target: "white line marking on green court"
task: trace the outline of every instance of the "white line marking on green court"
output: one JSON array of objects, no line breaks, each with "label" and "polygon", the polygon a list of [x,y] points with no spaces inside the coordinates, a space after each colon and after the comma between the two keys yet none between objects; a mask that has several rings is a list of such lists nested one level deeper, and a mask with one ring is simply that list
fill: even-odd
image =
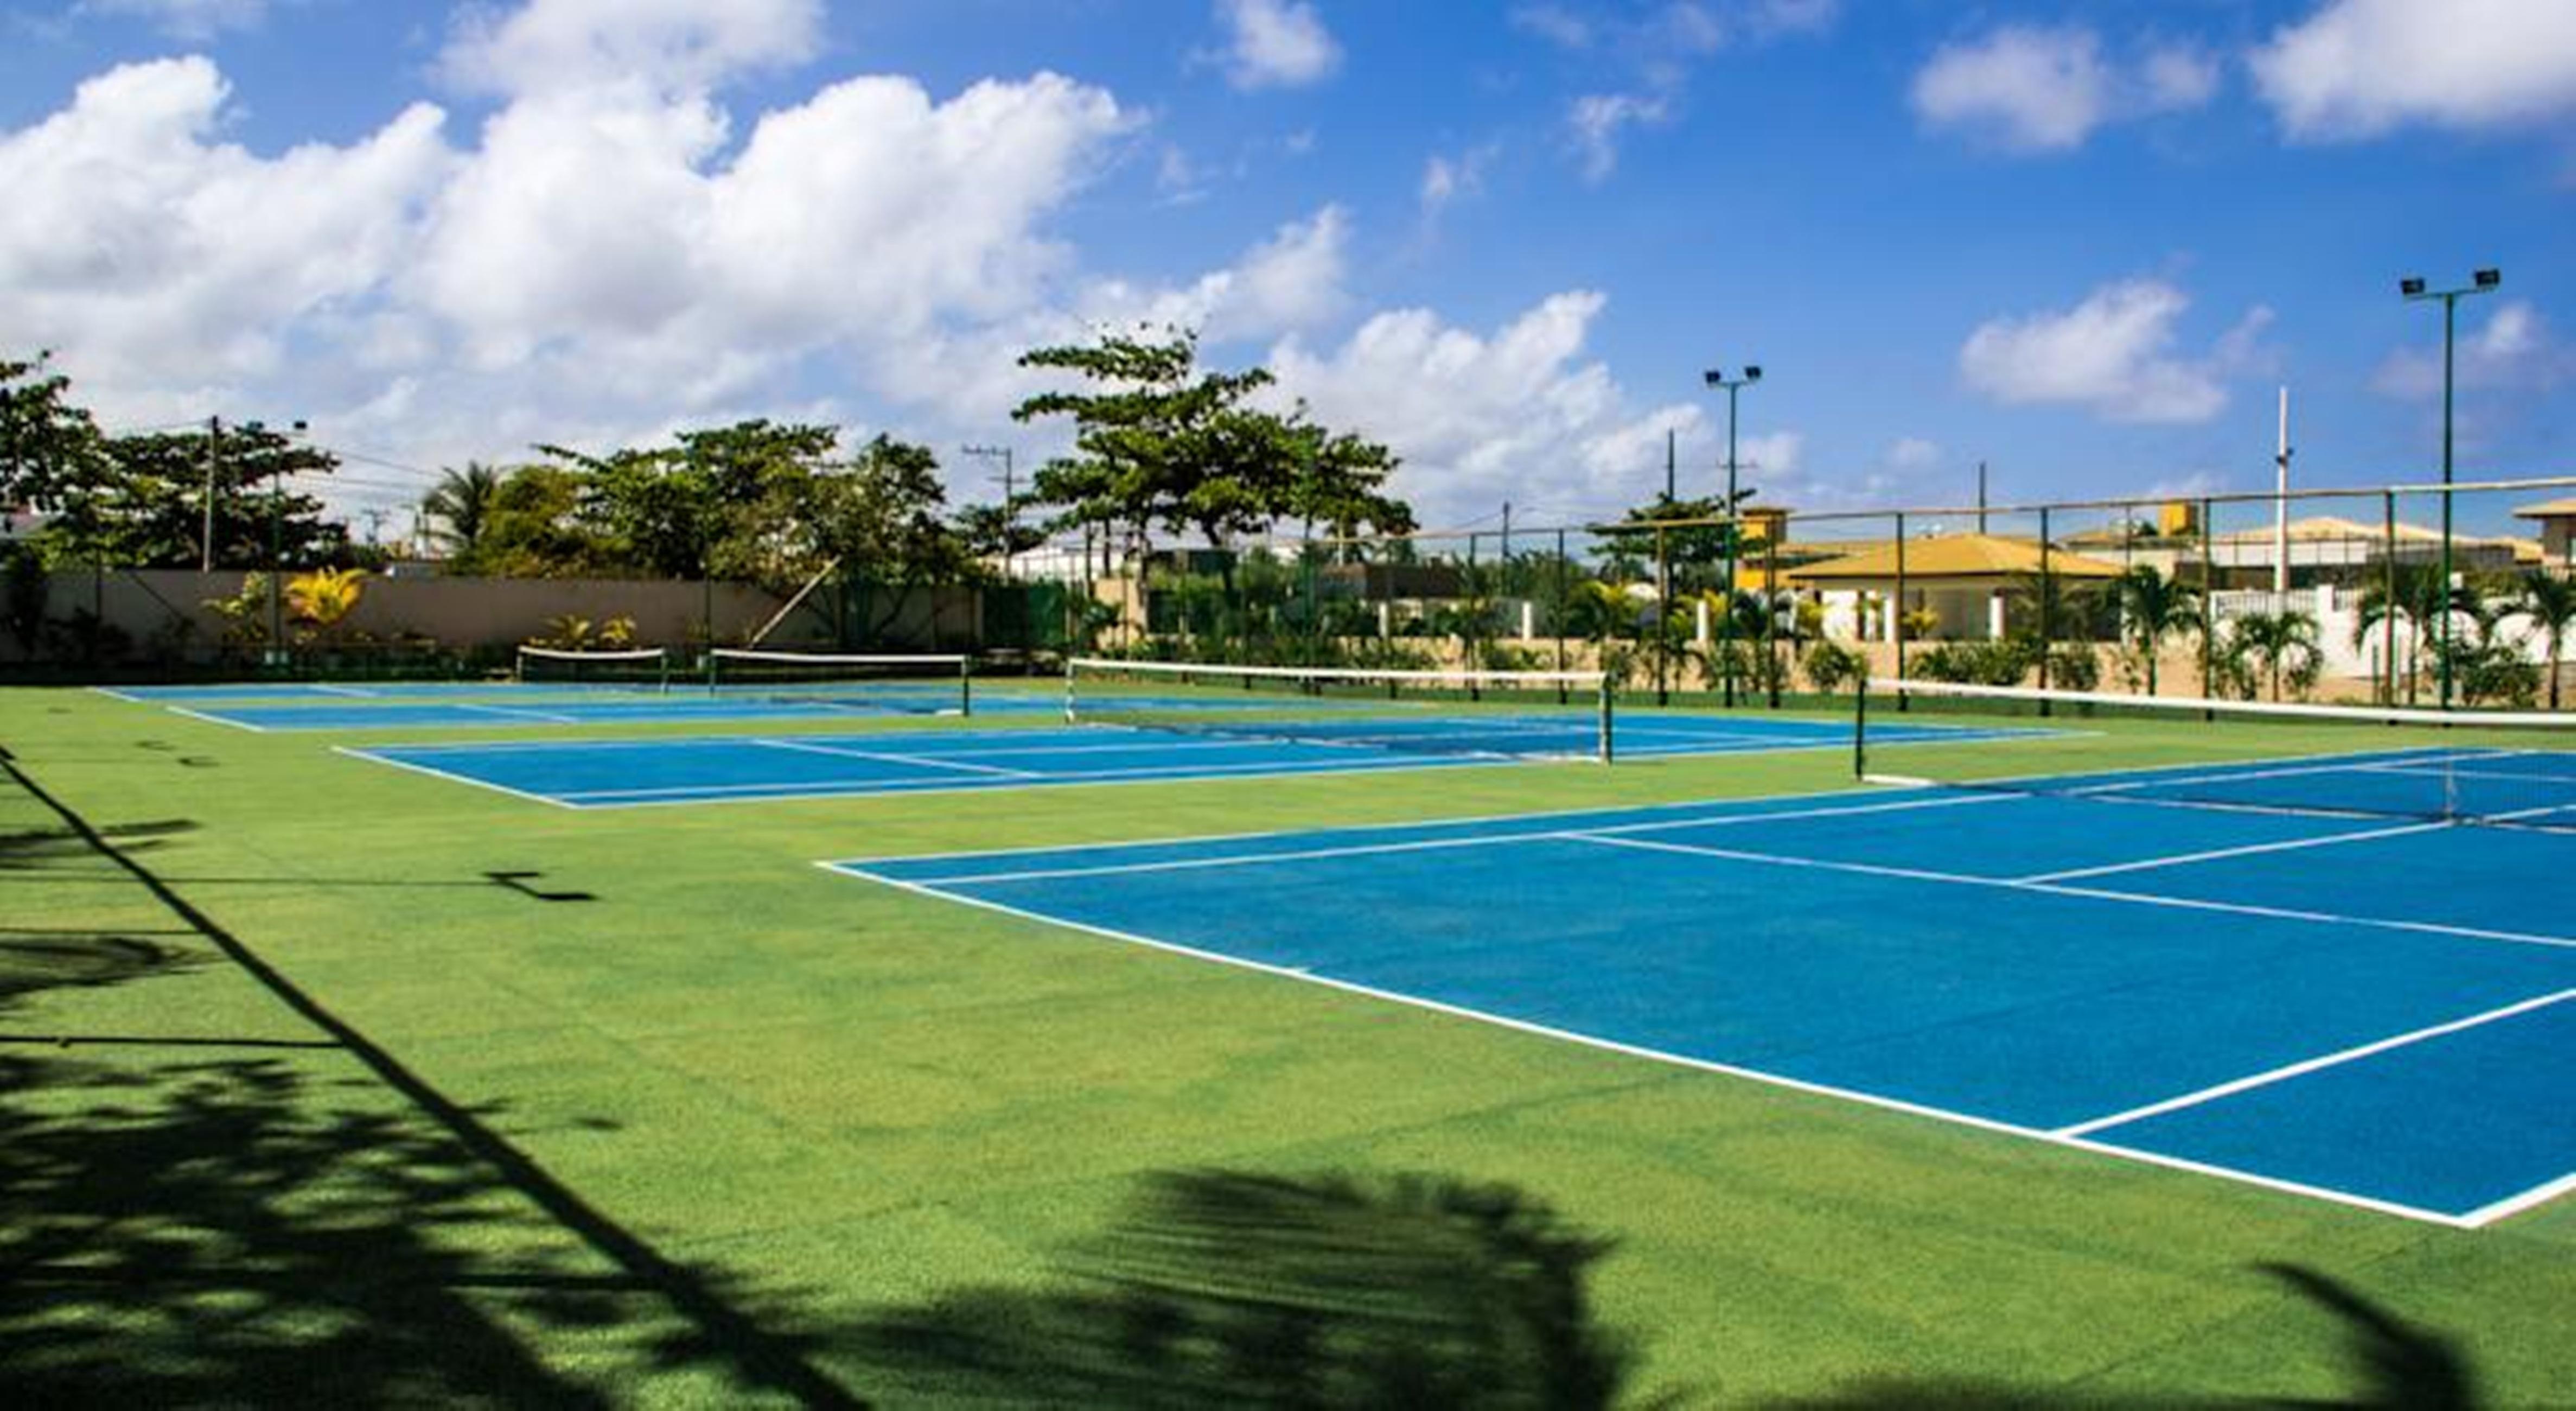
[{"label": "white line marking on green court", "polygon": [[2192,1107],[2449,1034],[2453,1034],[2561,1003],[2576,997],[2576,988],[2531,998],[2452,1021],[2426,1027],[2257,1073],[2164,1100],[2055,1129],[2057,1136],[2079,1137]]},{"label": "white line marking on green court", "polygon": [[2192,1173],[2454,1228],[2470,1227],[2463,1217],[2363,1195],[2052,1132],[1958,1111],[1609,1039],[1351,981],[1074,920],[831,863],[817,863],[821,867],[919,895],[1191,958],[1253,971],[1622,1055],[1757,1082],[1765,1085],[2030,1140],[2059,1147]]}]

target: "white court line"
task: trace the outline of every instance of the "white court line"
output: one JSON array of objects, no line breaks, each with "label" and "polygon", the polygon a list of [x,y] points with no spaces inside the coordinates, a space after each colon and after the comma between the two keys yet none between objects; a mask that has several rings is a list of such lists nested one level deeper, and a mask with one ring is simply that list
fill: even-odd
[{"label": "white court line", "polygon": [[1604,832],[1579,832],[1566,836],[1607,845],[1704,856],[1760,864],[2065,896],[2156,907],[2300,921],[2466,939],[2576,950],[2576,938],[2285,908],[1955,874],[1871,864],[1803,858],[1614,836]]},{"label": "white court line", "polygon": [[[1142,846],[1237,842],[1300,836],[1322,831],[1339,833],[1410,832],[1424,829],[1524,823],[1553,819],[1613,818],[1691,810],[1736,810],[1751,805],[1829,799],[1883,796],[1884,790],[1847,788],[1794,794],[1680,801],[1607,808],[1601,806],[1396,822],[1361,823],[1320,828],[1307,826],[1166,838],[1128,838],[1070,845],[1059,843],[868,858],[817,864],[825,867],[858,866],[875,862],[912,862],[1004,857]],[[1739,814],[1727,812],[1672,821],[1678,823],[1773,816],[1768,812]]]},{"label": "white court line", "polygon": [[324,683],[310,683],[309,687],[315,694],[371,699],[379,697],[382,693],[374,690],[348,687]]},{"label": "white court line", "polygon": [[[1704,818],[1692,818],[1607,825],[1593,830],[1539,830],[1384,843],[1357,844],[1195,858],[1175,858],[1133,863],[1034,869],[977,874],[955,874],[916,879],[923,885],[969,885],[1207,869],[1220,867],[1550,841],[1586,841],[1607,835],[1668,829],[1727,826],[1785,819],[1832,817],[1927,808],[1953,807],[2014,801],[2012,795],[1903,801]],[[1064,852],[1117,850],[1121,845],[1095,845],[1053,849]],[[1146,844],[1125,846],[1184,846],[1197,841],[1184,839],[1170,844]],[[1455,824],[1408,825],[1429,828],[1463,826]]]},{"label": "white court line", "polygon": [[2576,1192],[2576,1171],[2567,1175],[2469,1212],[2461,1219],[2471,1227],[2482,1227],[2526,1210],[2535,1208],[2570,1192]]},{"label": "white court line", "polygon": [[1028,771],[970,762],[936,755],[912,756],[797,742],[792,739],[755,739],[753,745],[792,751],[913,767],[920,767],[1018,779],[1046,777]]},{"label": "white court line", "polygon": [[[581,717],[541,712],[518,707],[493,706],[470,702],[451,702],[460,711],[488,714],[515,721],[577,725],[586,723]],[[373,728],[362,725],[329,728]]]},{"label": "white court line", "polygon": [[[1042,788],[1089,786],[1116,787],[1228,777],[1323,777],[1465,767],[1490,767],[1494,761],[1471,757],[1388,759],[1382,763],[1303,766],[1280,762],[1238,766],[1175,766],[1167,770],[1104,771],[1092,774],[1036,777],[1010,786],[953,784],[937,781],[892,781],[835,785],[774,783],[733,786],[689,786],[700,791],[655,798],[671,791],[655,789],[587,791],[564,796],[582,807],[668,807],[745,802],[783,802],[806,798],[868,797],[876,794],[911,796],[988,791],[999,787]],[[717,789],[789,791],[732,796],[716,793]]]},{"label": "white court line", "polygon": [[2081,878],[2156,869],[2236,857],[2325,846],[2358,841],[2380,839],[2448,828],[2450,823],[2435,821],[2295,839],[2281,840],[2024,876],[2012,880],[2027,884],[2054,883]]},{"label": "white court line", "polygon": [[233,719],[178,705],[166,705],[162,708],[174,714],[208,723],[221,725],[254,733],[271,733],[267,728],[245,721]]},{"label": "white court line", "polygon": [[2073,1137],[1982,1116],[1609,1039],[1315,973],[1310,969],[1272,964],[1025,909],[831,863],[817,863],[823,868],[920,895],[1196,959],[1243,969],[1631,1057],[1758,1082],[1764,1085],[2030,1140],[2044,1144],[2207,1176],[2453,1228],[2472,1228],[2466,1219],[2454,1214],[2202,1162]]},{"label": "white court line", "polygon": [[416,773],[432,778],[477,787],[513,797],[567,809],[579,807],[562,798],[527,791],[465,775],[453,773],[349,746],[333,746],[331,752]]},{"label": "white court line", "polygon": [[2460,1032],[2576,998],[2576,988],[2527,999],[2450,1022],[2434,1025],[2261,1072],[2154,1103],[2055,1129],[2057,1136],[2082,1136],[2192,1107],[2438,1037]]}]

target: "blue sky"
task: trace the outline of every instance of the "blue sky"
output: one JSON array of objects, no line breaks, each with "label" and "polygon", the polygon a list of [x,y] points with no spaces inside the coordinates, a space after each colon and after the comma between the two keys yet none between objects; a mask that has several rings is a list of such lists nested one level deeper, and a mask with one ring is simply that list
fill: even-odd
[{"label": "blue sky", "polygon": [[[1961,5],[1910,0],[1743,0],[1427,5],[1328,0],[535,0],[23,0],[0,21],[0,333],[12,352],[47,346],[116,426],[303,417],[323,444],[356,454],[339,497],[352,510],[408,503],[442,465],[518,459],[538,439],[602,449],[747,415],[823,419],[934,445],[1009,442],[1027,465],[1062,445],[1060,430],[1011,425],[1020,349],[1142,319],[1201,327],[1211,362],[1268,365],[1327,421],[1386,441],[1406,459],[1400,486],[1435,524],[1560,522],[1613,513],[1659,489],[1668,431],[1691,490],[1715,484],[1725,412],[1699,385],[1704,368],[1760,362],[1767,377],[1742,397],[1741,450],[1766,498],[1805,508],[1961,502],[1988,461],[1999,498],[2032,499],[2268,485],[2277,387],[2293,389],[2298,479],[2315,485],[2427,480],[2437,472],[2439,309],[2398,298],[2400,274],[2452,282],[2500,266],[2503,289],[2460,305],[2461,475],[2576,475],[2576,27],[2563,0],[2315,0]],[[950,455],[959,497],[990,498],[984,465]]]}]

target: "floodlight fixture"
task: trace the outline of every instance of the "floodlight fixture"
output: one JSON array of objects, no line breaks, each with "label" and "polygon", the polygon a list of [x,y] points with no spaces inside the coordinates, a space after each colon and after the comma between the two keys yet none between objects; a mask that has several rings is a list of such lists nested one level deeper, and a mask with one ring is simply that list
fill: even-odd
[{"label": "floodlight fixture", "polygon": [[[2474,270],[2470,286],[2433,290],[2419,276],[2400,279],[2401,295],[2410,301],[2439,299],[2444,309],[2441,477],[2441,571],[2443,591],[2447,592],[2453,580],[2453,500],[2452,496],[2454,440],[2454,376],[2456,305],[2460,297],[2493,292],[2501,283],[2500,269],[2491,267]],[[2437,615],[2439,700],[2443,708],[2451,706],[2453,693],[2452,612],[2444,611]]]}]

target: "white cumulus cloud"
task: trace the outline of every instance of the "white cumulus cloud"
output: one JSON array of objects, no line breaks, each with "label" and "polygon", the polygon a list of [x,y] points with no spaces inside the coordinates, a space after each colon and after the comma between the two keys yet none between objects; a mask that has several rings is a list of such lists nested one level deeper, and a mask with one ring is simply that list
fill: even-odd
[{"label": "white cumulus cloud", "polygon": [[1302,0],[1221,0],[1217,14],[1227,33],[1225,60],[1229,81],[1242,90],[1311,86],[1330,76],[1339,65],[1343,53],[1313,5]]},{"label": "white cumulus cloud", "polygon": [[1970,333],[1958,356],[1962,377],[1971,388],[2006,404],[2065,404],[2082,406],[2109,421],[2196,424],[2215,417],[2227,403],[2226,377],[2260,359],[2259,333],[2272,317],[2267,309],[2253,309],[2203,357],[2177,355],[2177,324],[2190,303],[2183,291],[2155,279],[2131,279],[2099,288],[2071,309],[1989,320]]},{"label": "white cumulus cloud", "polygon": [[171,37],[194,42],[210,39],[227,30],[256,30],[267,18],[268,0],[80,0],[74,7],[75,14],[131,16],[141,18]]},{"label": "white cumulus cloud", "polygon": [[2067,151],[2081,146],[2099,127],[2117,120],[2197,107],[2208,103],[2219,87],[2216,61],[2194,50],[2168,45],[2151,49],[2130,63],[2107,54],[2101,37],[2090,28],[2006,25],[1976,40],[1943,45],[1916,75],[1910,96],[1917,115],[1929,126],[1967,131],[2010,151],[2036,153]]},{"label": "white cumulus cloud", "polygon": [[[2526,300],[2508,300],[2496,305],[2483,324],[2465,327],[2455,341],[2453,375],[2456,386],[2469,388],[2550,387],[2576,378],[2576,349],[2559,341],[2539,311]],[[2443,375],[2441,349],[2438,342],[2395,350],[2384,359],[2374,375],[2372,385],[2383,394],[2415,401],[2440,396]]]},{"label": "white cumulus cloud", "polygon": [[667,90],[699,90],[745,70],[791,63],[811,56],[819,40],[822,0],[535,0],[507,12],[472,6],[461,11],[439,65],[450,81],[472,89],[513,95],[545,93],[593,86],[639,84]]},{"label": "white cumulus cloud", "polygon": [[1671,111],[1666,99],[1632,94],[1587,95],[1576,99],[1568,110],[1567,123],[1584,179],[1595,182],[1605,180],[1617,167],[1621,132],[1628,127],[1659,125],[1668,120]]},{"label": "white cumulus cloud", "polygon": [[198,385],[256,374],[276,366],[295,321],[371,295],[413,248],[419,207],[453,168],[436,108],[415,105],[368,139],[343,148],[314,143],[268,158],[213,140],[229,98],[228,86],[210,61],[186,57],[122,66],[81,84],[68,108],[27,129],[0,135],[0,183],[14,194],[0,210],[0,324],[41,345],[83,349],[85,368],[113,383]]},{"label": "white cumulus cloud", "polygon": [[[1430,525],[1458,524],[1489,517],[1508,499],[1521,521],[1562,523],[1639,504],[1661,489],[1666,430],[1680,432],[1685,467],[1715,462],[1706,416],[1696,404],[1638,407],[1600,362],[1584,355],[1590,328],[1606,302],[1599,292],[1576,290],[1552,295],[1489,334],[1462,329],[1424,308],[1383,312],[1368,319],[1337,347],[1320,348],[1295,335],[1274,345],[1268,358],[1282,398],[1304,398],[1327,424],[1353,427],[1384,439],[1404,461],[1394,484]],[[1739,455],[1795,465],[1796,439],[1765,437],[1740,441]]]},{"label": "white cumulus cloud", "polygon": [[2305,20],[2279,30],[2248,59],[2260,91],[2290,135],[2321,140],[2364,138],[2416,121],[2466,130],[2532,123],[2576,114],[2576,13],[2557,0],[2333,0]]}]

